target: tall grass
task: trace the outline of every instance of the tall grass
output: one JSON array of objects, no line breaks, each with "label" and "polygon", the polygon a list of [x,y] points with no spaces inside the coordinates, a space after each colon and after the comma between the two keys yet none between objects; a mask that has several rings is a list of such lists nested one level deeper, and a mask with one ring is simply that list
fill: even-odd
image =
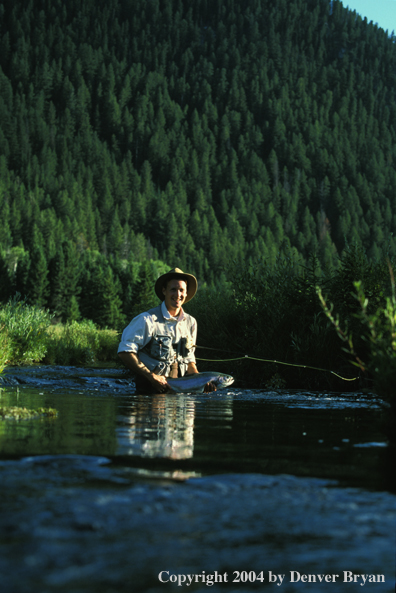
[{"label": "tall grass", "polygon": [[10,356],[10,344],[7,331],[3,324],[0,328],[0,375],[5,367]]},{"label": "tall grass", "polygon": [[83,365],[95,363],[99,361],[103,362],[115,360],[119,338],[119,334],[114,330],[104,329],[100,329],[91,321],[87,320],[80,322],[73,322],[63,325],[59,325],[51,326],[47,331],[47,350],[44,361],[50,364],[71,365]]},{"label": "tall grass", "polygon": [[52,325],[53,315],[47,311],[28,304],[17,295],[0,309],[0,373],[6,365],[30,364],[37,362],[66,365],[77,364],[91,364],[98,361],[104,362],[115,360],[119,338],[118,333],[114,330],[105,329],[101,330],[91,321],[73,322],[63,325]]},{"label": "tall grass", "polygon": [[51,323],[52,315],[47,311],[30,305],[17,294],[4,307],[0,309],[0,317],[1,337],[5,339],[0,351],[0,359],[4,365],[7,360],[13,364],[29,363],[38,362],[44,357],[47,346],[47,336],[46,331]]}]

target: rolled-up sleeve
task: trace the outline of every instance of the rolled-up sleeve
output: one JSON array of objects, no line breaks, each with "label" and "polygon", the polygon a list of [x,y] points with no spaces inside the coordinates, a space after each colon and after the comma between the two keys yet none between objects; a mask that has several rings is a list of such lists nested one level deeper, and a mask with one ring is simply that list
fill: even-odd
[{"label": "rolled-up sleeve", "polygon": [[123,331],[118,349],[118,353],[123,352],[129,352],[136,353],[148,343],[152,334],[152,323],[151,316],[147,313],[142,313],[133,319],[127,327]]}]

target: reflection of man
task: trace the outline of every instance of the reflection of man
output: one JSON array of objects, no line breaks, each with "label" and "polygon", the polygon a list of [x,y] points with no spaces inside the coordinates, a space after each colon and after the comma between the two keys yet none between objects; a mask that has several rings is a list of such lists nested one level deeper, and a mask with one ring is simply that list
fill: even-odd
[{"label": "reflection of man", "polygon": [[[142,392],[157,393],[169,390],[165,377],[176,377],[198,372],[195,361],[194,346],[196,342],[197,330],[196,320],[182,310],[182,305],[193,298],[197,289],[197,280],[193,275],[184,273],[180,269],[176,268],[158,278],[155,285],[156,295],[164,302],[156,307],[135,317],[123,332],[118,350],[119,355],[125,366],[135,374],[137,391]],[[212,387],[209,383],[205,391],[212,391]]]},{"label": "reflection of man", "polygon": [[[143,457],[157,457],[173,459],[187,459],[193,457],[194,445],[194,431],[195,403],[193,398],[185,395],[168,394],[155,394],[149,399],[143,395],[133,400],[131,406],[128,410],[130,417],[124,417],[123,429],[117,431],[119,445],[118,454],[135,455]],[[171,477],[176,477],[178,472],[174,472]]]}]

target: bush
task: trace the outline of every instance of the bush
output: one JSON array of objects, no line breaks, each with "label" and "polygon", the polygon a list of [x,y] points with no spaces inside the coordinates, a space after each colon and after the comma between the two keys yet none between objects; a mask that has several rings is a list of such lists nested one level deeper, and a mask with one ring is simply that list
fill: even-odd
[{"label": "bush", "polygon": [[0,326],[3,328],[2,335],[6,334],[7,345],[2,347],[3,354],[0,353],[0,363],[6,361],[12,364],[30,363],[42,360],[46,352],[47,344],[47,337],[46,330],[51,323],[52,315],[47,311],[30,305],[17,294],[0,310]]},{"label": "bush", "polygon": [[70,365],[77,365],[92,364],[98,361],[107,361],[115,359],[119,340],[117,332],[113,330],[99,330],[95,324],[90,320],[86,320],[81,322],[72,321],[64,325],[58,325],[50,327],[47,331],[47,353],[44,361],[51,364]]},{"label": "bush", "polygon": [[367,346],[364,355],[355,344],[354,335],[346,328],[342,328],[338,316],[334,317],[332,312],[333,305],[328,306],[319,289],[318,291],[324,311],[336,329],[339,336],[347,346],[346,350],[348,350],[354,360],[354,364],[364,372],[370,374],[374,382],[374,391],[389,402],[394,409],[396,405],[395,385],[396,381],[396,302],[395,285],[392,268],[390,269],[392,296],[387,296],[382,304],[370,310],[370,301],[367,297],[361,281],[354,282],[355,291],[354,297],[361,310],[354,316],[360,325],[360,336]]},{"label": "bush", "polygon": [[29,364],[43,361],[47,363],[64,365],[77,364],[91,364],[97,361],[105,362],[115,360],[119,338],[118,334],[115,330],[99,329],[92,321],[70,322],[65,325],[50,325],[53,317],[48,311],[28,304],[17,295],[0,310],[0,373],[4,368],[6,364]]},{"label": "bush", "polygon": [[[317,259],[313,258],[308,269],[296,264],[292,258],[280,257],[274,266],[268,265],[266,261],[259,261],[243,269],[236,269],[228,273],[230,282],[212,289],[201,290],[191,304],[191,311],[198,321],[198,344],[224,350],[217,352],[206,352],[206,358],[238,358],[238,353],[241,360],[231,360],[227,368],[218,368],[236,376],[250,386],[259,388],[274,383],[275,376],[277,385],[286,383],[289,388],[304,385],[313,387],[324,381],[323,373],[299,369],[298,364],[331,368],[328,353],[331,349],[330,345],[334,332],[321,309],[315,291],[318,272]],[[198,350],[196,354],[200,358],[205,351]],[[287,362],[290,366],[280,365],[277,361]],[[326,357],[320,356],[326,350]]]},{"label": "bush", "polygon": [[4,325],[0,327],[0,374],[1,374],[10,357],[10,343],[7,331]]},{"label": "bush", "polygon": [[[358,381],[342,381],[336,374],[351,379],[358,375],[350,364],[353,355],[341,349],[337,333],[321,307],[316,291],[317,284],[334,304],[344,324],[348,324],[356,345],[364,357],[368,351],[368,345],[362,338],[361,324],[355,317],[359,310],[359,304],[353,295],[354,281],[362,279],[370,298],[369,313],[383,304],[389,293],[389,278],[385,260],[372,263],[360,248],[353,246],[346,249],[340,260],[338,269],[331,273],[320,269],[317,258],[312,256],[307,266],[302,266],[290,257],[279,257],[274,266],[262,260],[241,269],[237,267],[228,273],[229,282],[212,289],[202,287],[197,296],[186,308],[198,319],[198,344],[216,349],[211,352],[198,349],[196,355],[201,358],[215,359],[239,357],[243,359],[229,362],[228,368],[215,369],[233,374],[250,386],[259,388],[274,382],[286,384],[288,388],[358,389]],[[219,367],[219,363],[212,361],[210,367]],[[262,360],[250,360],[254,357]]]}]

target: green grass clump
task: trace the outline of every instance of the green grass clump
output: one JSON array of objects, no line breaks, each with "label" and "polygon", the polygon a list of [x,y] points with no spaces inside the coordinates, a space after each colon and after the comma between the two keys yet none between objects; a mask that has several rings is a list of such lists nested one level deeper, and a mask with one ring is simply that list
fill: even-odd
[{"label": "green grass clump", "polygon": [[10,355],[10,343],[7,331],[3,324],[0,328],[0,375],[5,367],[9,359]]},{"label": "green grass clump", "polygon": [[10,419],[17,420],[30,419],[42,416],[52,417],[56,417],[58,413],[56,409],[51,408],[47,408],[29,409],[25,407],[9,406],[0,407],[0,419],[6,420]]},{"label": "green grass clump", "polygon": [[44,361],[50,364],[71,365],[77,365],[92,364],[98,361],[104,362],[114,360],[116,355],[119,338],[118,334],[115,330],[103,329],[98,329],[96,325],[90,320],[86,320],[81,322],[74,321],[63,325],[61,324],[52,326],[47,329],[47,352]]},{"label": "green grass clump", "polygon": [[0,348],[0,368],[2,369],[6,363],[13,364],[28,364],[42,360],[46,352],[47,344],[47,338],[46,329],[50,326],[52,317],[48,310],[41,309],[30,305],[17,294],[14,298],[10,299],[8,303],[0,309],[0,336],[3,342]]},{"label": "green grass clump", "polygon": [[53,316],[49,311],[30,305],[18,294],[0,309],[0,373],[6,365],[31,364],[37,362],[43,362],[51,364],[69,365],[92,364],[98,361],[105,362],[115,360],[119,338],[117,331],[108,329],[99,329],[90,319],[79,322],[74,321],[66,324],[52,325]]}]

